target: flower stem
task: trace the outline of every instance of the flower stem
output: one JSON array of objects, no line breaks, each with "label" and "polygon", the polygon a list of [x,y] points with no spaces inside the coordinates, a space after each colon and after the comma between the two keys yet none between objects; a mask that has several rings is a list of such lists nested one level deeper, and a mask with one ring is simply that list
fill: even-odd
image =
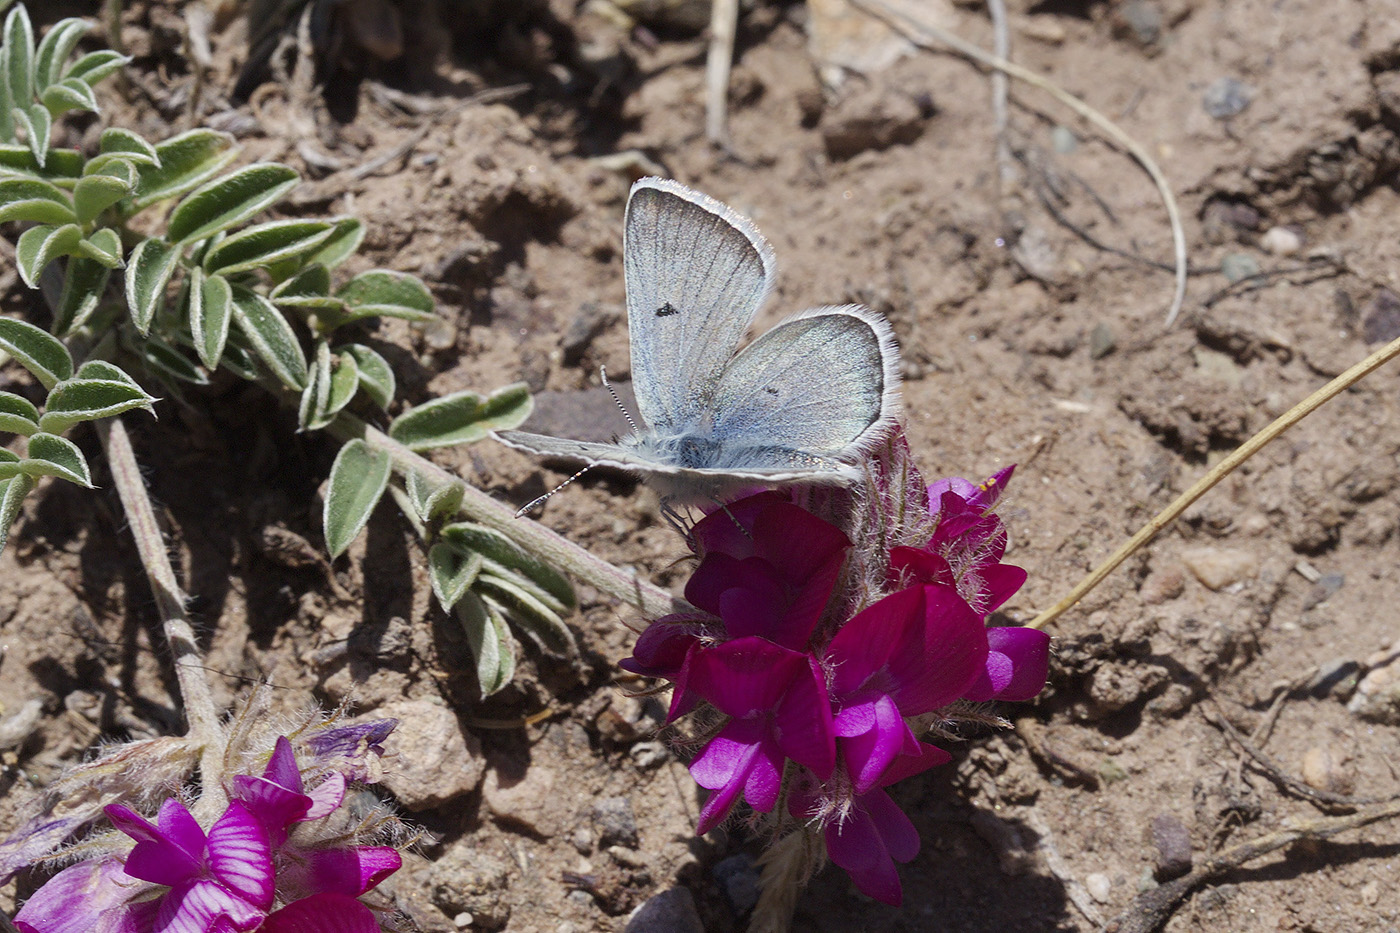
[{"label": "flower stem", "polygon": [[1325,403],[1400,353],[1400,338],[1377,350],[1314,392],[1244,443],[1153,518],[1107,559],[1082,580],[1068,595],[1027,624],[1029,628],[1043,628],[1078,602],[1126,559],[1144,545],[1199,498],[1266,445]]},{"label": "flower stem", "polygon": [[460,478],[430,462],[354,416],[342,412],[326,429],[342,441],[361,439],[372,447],[389,453],[399,473],[414,471],[440,483],[457,483],[465,486],[462,509],[470,518],[506,535],[517,543],[575,579],[589,584],[653,617],[688,609],[685,603],[658,587],[597,557],[545,527],[529,519],[517,519],[509,508],[470,484],[462,484]]},{"label": "flower stem", "polygon": [[185,715],[189,726],[188,735],[202,746],[201,763],[204,799],[213,798],[222,806],[223,791],[217,778],[223,768],[224,736],[199,647],[185,613],[184,598],[175,575],[126,430],[120,417],[109,420],[96,422],[117,490],[160,614],[164,633],[170,648]]}]

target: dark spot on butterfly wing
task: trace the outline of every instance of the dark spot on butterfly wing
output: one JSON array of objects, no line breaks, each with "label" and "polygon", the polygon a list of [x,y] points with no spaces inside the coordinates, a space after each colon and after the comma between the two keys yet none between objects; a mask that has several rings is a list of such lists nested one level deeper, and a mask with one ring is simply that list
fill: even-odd
[{"label": "dark spot on butterfly wing", "polygon": [[779,393],[777,389],[771,386],[767,386],[762,390],[767,394],[773,396],[777,396]]},{"label": "dark spot on butterfly wing", "polygon": [[673,306],[670,302],[666,302],[654,312],[655,316],[659,318],[672,316],[680,313],[678,309]]}]

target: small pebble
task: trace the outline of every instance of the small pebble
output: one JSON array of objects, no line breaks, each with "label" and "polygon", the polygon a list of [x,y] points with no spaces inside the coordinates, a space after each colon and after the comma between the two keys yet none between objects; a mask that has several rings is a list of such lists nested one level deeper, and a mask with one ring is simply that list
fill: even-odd
[{"label": "small pebble", "polygon": [[1311,695],[1320,698],[1332,695],[1343,700],[1355,690],[1360,667],[1356,660],[1348,658],[1338,658],[1320,666],[1317,672],[1309,682],[1306,689]]},{"label": "small pebble", "polygon": [[638,768],[646,770],[656,767],[671,758],[671,754],[665,744],[659,741],[650,741],[634,744],[629,751],[629,755]]},{"label": "small pebble", "polygon": [[1162,881],[1170,880],[1185,874],[1192,869],[1192,852],[1189,829],[1175,816],[1167,812],[1154,817],[1150,825],[1150,835],[1155,851],[1155,876]]},{"label": "small pebble", "polygon": [[1360,896],[1362,900],[1367,906],[1374,907],[1378,904],[1380,897],[1380,884],[1375,880],[1371,880],[1364,885],[1360,890]]},{"label": "small pebble", "polygon": [[1162,35],[1164,19],[1161,7],[1151,0],[1125,0],[1115,9],[1113,19],[1116,32],[1133,39],[1143,46],[1150,46],[1158,42]]},{"label": "small pebble", "polygon": [[1363,337],[1368,344],[1388,342],[1400,336],[1400,298],[1387,289],[1380,289],[1362,312],[1362,325]]},{"label": "small pebble", "polygon": [[473,924],[475,917],[469,912],[464,911],[457,914],[453,919],[454,925],[460,929],[465,929],[469,927]]},{"label": "small pebble", "polygon": [[662,892],[648,899],[631,915],[626,924],[624,933],[704,933],[704,927],[698,914],[693,895],[687,888],[677,887]]},{"label": "small pebble", "polygon": [[1260,269],[1258,262],[1251,255],[1240,253],[1231,253],[1222,257],[1220,268],[1222,275],[1232,284],[1259,273]]},{"label": "small pebble", "polygon": [[1368,721],[1384,724],[1400,725],[1400,661],[1393,661],[1389,664],[1373,668],[1357,685],[1356,690],[1347,706],[1349,711]]},{"label": "small pebble", "polygon": [[1251,102],[1255,93],[1253,87],[1233,77],[1223,77],[1211,83],[1203,95],[1202,104],[1208,115],[1220,121],[1240,114]]},{"label": "small pebble", "polygon": [[635,849],[639,841],[637,824],[632,805],[627,797],[616,796],[597,799],[592,810],[592,820],[599,833],[599,844],[604,848],[617,845]]},{"label": "small pebble", "polygon": [[1301,774],[1304,782],[1316,790],[1331,793],[1344,793],[1350,782],[1347,778],[1339,754],[1328,745],[1317,745],[1309,748],[1304,754],[1301,765]]},{"label": "small pebble", "polygon": [[1304,245],[1301,233],[1295,228],[1288,226],[1275,226],[1266,231],[1259,242],[1262,248],[1273,255],[1284,256],[1292,255],[1300,251]]},{"label": "small pebble", "polygon": [[1321,576],[1312,586],[1304,598],[1302,608],[1305,612],[1314,608],[1323,603],[1340,590],[1344,583],[1344,575],[1332,573]]},{"label": "small pebble", "polygon": [[738,917],[747,915],[757,903],[760,889],[759,884],[759,873],[754,858],[747,854],[741,853],[726,858],[717,863],[712,870],[712,875],[719,884],[730,906]]},{"label": "small pebble", "polygon": [[1078,148],[1078,141],[1076,136],[1069,128],[1062,125],[1056,125],[1051,132],[1051,142],[1053,150],[1057,153],[1063,155],[1072,153]]},{"label": "small pebble", "polygon": [[1112,882],[1106,874],[1099,872],[1095,872],[1086,876],[1084,880],[1085,887],[1093,898],[1100,903],[1107,903],[1111,895]]},{"label": "small pebble", "polygon": [[1110,325],[1101,322],[1094,327],[1090,334],[1089,341],[1089,354],[1091,359],[1098,360],[1112,353],[1116,346],[1116,337]]},{"label": "small pebble", "polygon": [[1182,554],[1182,561],[1201,583],[1213,591],[1217,591],[1231,584],[1253,577],[1257,571],[1257,561],[1252,553],[1240,550],[1211,547],[1201,547],[1188,550]]}]

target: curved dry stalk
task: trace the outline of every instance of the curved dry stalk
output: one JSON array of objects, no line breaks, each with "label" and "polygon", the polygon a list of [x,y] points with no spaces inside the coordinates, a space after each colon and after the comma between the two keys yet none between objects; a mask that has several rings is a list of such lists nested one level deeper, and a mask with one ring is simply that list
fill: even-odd
[{"label": "curved dry stalk", "polygon": [[1400,353],[1400,338],[1377,350],[1314,392],[1260,431],[1239,447],[1153,518],[1052,607],[1037,615],[1027,626],[1033,628],[1043,628],[1073,606],[1125,560],[1145,544],[1199,498],[1261,449],[1319,407]]},{"label": "curved dry stalk", "polygon": [[172,654],[172,660],[188,725],[188,737],[201,745],[202,805],[218,808],[226,803],[218,777],[222,770],[225,739],[199,647],[185,612],[185,599],[177,580],[128,435],[120,417],[95,423],[109,461],[109,465],[139,556],[155,598],[164,633]]},{"label": "curved dry stalk", "polygon": [[987,52],[979,47],[934,25],[912,20],[882,0],[851,0],[852,4],[883,21],[920,47],[939,52],[938,42],[965,57],[1044,91],[1088,121],[1130,154],[1148,174],[1157,189],[1169,218],[1174,252],[1175,292],[1164,324],[1169,327],[1176,321],[1184,302],[1187,279],[1187,255],[1184,231],[1176,201],[1165,176],[1147,150],[1096,109],[1039,75],[1015,63]]},{"label": "curved dry stalk", "polygon": [[465,488],[461,509],[472,519],[501,533],[567,574],[619,599],[653,617],[684,610],[689,606],[664,590],[610,564],[538,523],[528,519],[516,519],[512,509],[414,452],[352,415],[341,413],[326,429],[342,441],[360,439],[372,447],[389,453],[398,472],[414,471],[442,484],[455,483]]}]

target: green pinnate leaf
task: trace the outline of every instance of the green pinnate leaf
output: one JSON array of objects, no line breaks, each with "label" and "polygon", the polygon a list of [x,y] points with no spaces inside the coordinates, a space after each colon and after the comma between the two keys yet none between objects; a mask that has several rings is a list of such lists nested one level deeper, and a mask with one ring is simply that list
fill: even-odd
[{"label": "green pinnate leaf", "polygon": [[37,408],[25,398],[10,392],[0,392],[0,431],[27,436],[37,432],[39,428],[39,413]]},{"label": "green pinnate leaf", "polygon": [[370,448],[364,441],[357,439],[345,444],[337,456],[330,473],[323,511],[323,527],[329,553],[333,559],[345,551],[367,522],[372,511],[386,489],[392,470],[392,462],[388,453]]},{"label": "green pinnate leaf", "polygon": [[[134,168],[123,160],[110,167],[115,172],[131,173],[126,177],[119,177],[115,174],[100,173],[88,175],[78,180],[73,190],[73,202],[79,223],[86,224],[130,193],[136,180]],[[115,166],[125,166],[124,170]]]},{"label": "green pinnate leaf", "polygon": [[428,556],[430,579],[433,591],[445,611],[450,611],[475,582],[484,563],[480,555],[460,552],[446,544],[438,543],[430,547]]},{"label": "green pinnate leaf", "polygon": [[484,398],[475,392],[465,391],[434,399],[410,410],[394,420],[388,430],[391,437],[416,452],[481,440],[492,431],[514,428],[523,422],[532,411],[533,403],[525,383],[516,383],[497,390]]},{"label": "green pinnate leaf", "polygon": [[280,307],[286,307],[317,310],[335,310],[344,308],[343,303],[330,295],[331,278],[328,268],[318,263],[312,263],[275,287],[268,297]]},{"label": "green pinnate leaf", "polygon": [[92,488],[91,475],[86,459],[79,448],[71,441],[50,433],[36,433],[29,438],[26,457],[20,462],[20,471],[25,475],[36,478],[47,475],[52,475],[81,486]]},{"label": "green pinnate leaf", "polygon": [[327,239],[335,229],[329,224],[321,221],[281,220],[257,225],[231,235],[210,249],[203,259],[203,266],[207,272],[229,275],[267,267],[281,261],[300,256],[313,250]]},{"label": "green pinnate leaf", "polygon": [[91,86],[79,79],[67,78],[46,88],[40,98],[44,108],[52,118],[73,110],[99,112],[99,107]]},{"label": "green pinnate leaf", "polygon": [[308,371],[307,382],[300,399],[298,413],[299,430],[306,430],[323,427],[326,422],[324,415],[325,405],[328,397],[331,371],[331,357],[328,344],[323,341],[318,343],[315,358]]},{"label": "green pinnate leaf", "polygon": [[356,394],[359,384],[358,366],[353,356],[347,355],[333,355],[328,384],[328,389],[320,423],[312,426],[316,428],[322,427],[347,406]]},{"label": "green pinnate leaf", "polygon": [[6,448],[0,447],[0,481],[4,481],[17,476],[21,475],[20,466],[24,459]]},{"label": "green pinnate leaf", "polygon": [[40,422],[40,429],[51,434],[61,434],[77,423],[109,417],[139,408],[153,412],[154,399],[129,378],[84,378],[79,375],[56,386],[49,395]]},{"label": "green pinnate leaf", "polygon": [[320,264],[328,269],[333,269],[339,265],[359,248],[365,236],[365,225],[355,217],[334,219],[335,230],[307,261]]},{"label": "green pinnate leaf", "polygon": [[61,225],[74,222],[77,218],[71,197],[65,192],[49,182],[36,179],[11,177],[0,179],[0,221],[25,221],[42,224]]},{"label": "green pinnate leaf", "polygon": [[164,200],[178,196],[199,186],[222,170],[237,154],[232,135],[206,129],[196,129],[161,142],[154,147],[158,158],[157,165],[139,167],[140,179],[132,208],[139,210]]},{"label": "green pinnate leaf", "polygon": [[469,589],[455,605],[454,613],[462,625],[475,661],[479,686],[483,698],[499,691],[509,684],[513,678],[515,667],[515,644],[502,615],[494,606],[489,605]]},{"label": "green pinnate leaf", "polygon": [[43,329],[23,321],[0,317],[0,350],[7,353],[34,376],[46,390],[50,390],[58,383],[73,375],[73,360],[63,344]]},{"label": "green pinnate leaf", "polygon": [[560,614],[539,598],[539,591],[531,588],[517,575],[499,575],[488,572],[489,564],[477,578],[474,589],[488,604],[494,604],[498,611],[512,621],[531,638],[542,651],[556,657],[567,657],[577,652],[576,641]]},{"label": "green pinnate leaf", "polygon": [[30,288],[37,287],[40,274],[47,264],[58,257],[75,253],[82,238],[81,228],[74,224],[65,224],[60,226],[42,225],[32,227],[21,234],[16,246],[16,262],[20,276]]},{"label": "green pinnate leaf", "polygon": [[63,66],[87,28],[86,22],[78,18],[67,18],[56,23],[51,27],[38,47],[35,57],[33,74],[36,87],[42,90],[60,80]]},{"label": "green pinnate leaf", "polygon": [[111,228],[102,228],[95,231],[87,238],[79,242],[77,252],[81,256],[91,259],[110,269],[122,268],[122,246],[119,234]]},{"label": "green pinnate leaf", "polygon": [[10,530],[18,516],[24,498],[35,487],[36,482],[32,477],[25,475],[17,475],[0,483],[0,551],[4,548]]},{"label": "green pinnate leaf", "polygon": [[308,365],[303,351],[288,321],[270,301],[245,286],[234,284],[232,288],[232,312],[233,322],[246,339],[253,350],[273,374],[288,387],[299,390],[305,387],[308,376]]},{"label": "green pinnate leaf", "polygon": [[26,108],[34,98],[34,59],[35,51],[33,30],[26,8],[21,4],[10,11],[4,25],[4,44],[6,56],[6,73],[4,77],[8,84],[14,106]]},{"label": "green pinnate leaf", "polygon": [[174,390],[176,383],[186,383],[196,385],[207,385],[209,381],[205,373],[200,370],[197,365],[178,349],[152,333],[140,347],[140,355],[148,371]]},{"label": "green pinnate leaf", "polygon": [[[61,149],[50,150],[43,166],[39,163],[34,154],[27,146],[11,145],[0,145],[0,177],[18,177],[48,180],[64,187],[71,187],[72,182],[82,175],[84,159],[81,153],[73,150]],[[4,113],[11,113],[7,108]]]},{"label": "green pinnate leaf", "polygon": [[65,79],[79,79],[91,87],[117,71],[130,61],[129,57],[111,50],[99,50],[84,55],[75,61],[63,74]]},{"label": "green pinnate leaf", "polygon": [[170,215],[167,226],[167,237],[171,242],[182,244],[205,238],[250,218],[273,204],[299,182],[299,174],[290,167],[274,163],[259,163],[242,168],[206,184],[186,196]]},{"label": "green pinnate leaf", "polygon": [[459,522],[442,527],[440,539],[464,552],[481,553],[490,565],[496,565],[494,572],[501,576],[517,573],[533,583],[542,593],[547,594],[549,604],[561,613],[576,606],[576,599],[572,587],[564,576],[545,561],[526,551],[503,534],[485,526],[470,522]]},{"label": "green pinnate leaf", "polygon": [[465,486],[459,482],[436,484],[416,471],[410,471],[405,479],[405,489],[416,513],[423,523],[439,522],[455,516],[459,510],[465,493]]},{"label": "green pinnate leaf", "polygon": [[190,316],[189,323],[196,351],[204,365],[212,370],[218,366],[227,340],[232,312],[232,290],[228,280],[219,275],[206,276],[197,265],[191,272],[190,287]]},{"label": "green pinnate leaf", "polygon": [[59,336],[65,336],[76,328],[82,327],[97,308],[102,298],[112,269],[97,260],[73,256],[66,265],[64,282],[58,306],[55,310],[54,333]]},{"label": "green pinnate leaf", "polygon": [[0,139],[7,140],[14,139],[16,130],[14,114],[15,104],[8,81],[9,53],[4,47],[0,45]]},{"label": "green pinnate leaf", "polygon": [[414,276],[385,270],[373,270],[357,276],[341,287],[336,294],[349,308],[347,320],[376,316],[393,317],[411,320],[427,320],[433,317],[434,303],[431,295],[421,281]]},{"label": "green pinnate leaf", "polygon": [[41,170],[45,168],[49,149],[49,137],[52,126],[52,115],[42,104],[34,104],[27,108],[15,107],[11,111],[16,125],[24,130],[29,148]]},{"label": "green pinnate leaf", "polygon": [[358,344],[352,344],[345,347],[340,351],[353,356],[357,365],[360,385],[372,401],[381,409],[387,409],[393,399],[396,389],[396,383],[394,373],[387,361],[378,353],[369,347]]},{"label": "green pinnate leaf", "polygon": [[[158,169],[161,163],[156,147],[135,133],[118,127],[113,127],[103,131],[99,147],[99,154],[88,161],[83,171],[84,175],[96,174],[114,161],[124,161],[135,167]],[[139,179],[133,182],[133,189],[139,183]]]},{"label": "green pinnate leaf", "polygon": [[125,283],[127,300],[132,320],[140,333],[146,335],[157,310],[164,298],[167,285],[178,264],[180,249],[157,237],[142,241],[134,248],[129,257]]}]

